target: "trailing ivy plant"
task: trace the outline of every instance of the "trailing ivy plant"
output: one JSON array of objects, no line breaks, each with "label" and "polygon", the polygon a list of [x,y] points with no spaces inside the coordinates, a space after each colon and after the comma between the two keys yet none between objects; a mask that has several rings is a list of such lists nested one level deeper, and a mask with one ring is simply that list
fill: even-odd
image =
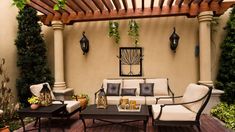
[{"label": "trailing ivy plant", "polygon": [[110,21],[109,24],[109,37],[112,37],[115,41],[116,44],[119,44],[120,38],[119,29],[118,31],[119,25],[119,23],[117,22]]},{"label": "trailing ivy plant", "polygon": [[235,104],[235,95],[234,97],[235,89],[235,7],[231,10],[230,17],[225,28],[227,33],[224,40],[221,45],[221,55],[219,65],[219,69],[216,80],[216,88],[220,89],[224,91],[224,93],[221,97],[222,101],[226,102],[229,104]]},{"label": "trailing ivy plant", "polygon": [[[14,5],[19,9],[21,10],[24,9],[24,8],[28,2],[29,4],[30,2],[30,0],[13,0],[13,5]],[[65,5],[67,0],[56,0],[57,2],[54,6],[54,10],[57,10],[64,9]]]},{"label": "trailing ivy plant", "polygon": [[128,34],[134,42],[134,43],[136,47],[139,43],[139,25],[135,20],[131,20],[130,22],[129,20],[129,27]]},{"label": "trailing ivy plant", "polygon": [[19,69],[19,76],[16,82],[16,87],[18,91],[18,93],[19,101],[25,106],[29,105],[27,99],[32,96],[32,95],[29,89],[30,85],[45,82],[49,82],[50,85],[54,85],[53,84],[54,79],[53,78],[50,70],[47,63],[46,48],[46,46],[41,33],[41,27],[38,22],[40,20],[37,16],[37,12],[32,7],[26,6],[25,6],[23,10],[20,10],[18,16],[17,15],[18,24],[18,28],[17,37],[15,41],[15,44],[17,48],[17,66]]}]

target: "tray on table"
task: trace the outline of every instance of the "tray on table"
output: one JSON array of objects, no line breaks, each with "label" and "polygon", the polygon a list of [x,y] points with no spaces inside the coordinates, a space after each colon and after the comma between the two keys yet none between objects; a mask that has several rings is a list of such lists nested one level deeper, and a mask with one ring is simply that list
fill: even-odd
[{"label": "tray on table", "polygon": [[137,107],[137,109],[124,109],[120,107],[122,106],[118,105],[117,104],[118,111],[121,112],[140,112],[141,108],[141,105],[136,105]]}]

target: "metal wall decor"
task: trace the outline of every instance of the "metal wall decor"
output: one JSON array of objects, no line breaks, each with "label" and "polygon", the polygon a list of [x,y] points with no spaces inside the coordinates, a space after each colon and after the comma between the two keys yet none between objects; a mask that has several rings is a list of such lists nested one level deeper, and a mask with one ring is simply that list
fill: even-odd
[{"label": "metal wall decor", "polygon": [[175,52],[174,53],[176,52],[176,48],[177,48],[180,37],[178,35],[175,31],[175,27],[174,26],[174,30],[169,39],[170,39],[170,45],[171,49]]},{"label": "metal wall decor", "polygon": [[142,61],[143,57],[142,52],[142,48],[140,47],[120,47],[119,56],[118,55],[119,61],[119,75],[122,76],[142,76]]},{"label": "metal wall decor", "polygon": [[80,41],[80,45],[83,52],[83,54],[84,56],[87,52],[88,54],[89,48],[89,41],[85,35],[85,32],[83,32],[83,36]]}]

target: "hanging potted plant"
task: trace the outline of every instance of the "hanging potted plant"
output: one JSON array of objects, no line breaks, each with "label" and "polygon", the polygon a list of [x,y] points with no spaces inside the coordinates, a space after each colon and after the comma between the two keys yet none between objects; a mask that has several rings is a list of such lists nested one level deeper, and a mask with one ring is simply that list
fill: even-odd
[{"label": "hanging potted plant", "polygon": [[118,22],[114,22],[110,21],[109,24],[109,37],[112,37],[115,41],[116,44],[118,44],[120,39],[120,35],[118,29],[119,25]]},{"label": "hanging potted plant", "polygon": [[130,22],[129,20],[129,27],[128,34],[134,42],[135,46],[137,46],[139,42],[139,25],[135,20],[131,20]]}]

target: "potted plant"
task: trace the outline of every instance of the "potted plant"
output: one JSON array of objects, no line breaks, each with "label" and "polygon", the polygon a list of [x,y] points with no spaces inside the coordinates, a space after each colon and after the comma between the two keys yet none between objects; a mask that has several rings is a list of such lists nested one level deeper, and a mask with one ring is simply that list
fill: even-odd
[{"label": "potted plant", "polygon": [[128,34],[134,42],[135,46],[137,46],[139,42],[139,25],[135,20],[131,20],[130,22],[129,20],[129,27]]},{"label": "potted plant", "polygon": [[30,98],[28,98],[28,102],[32,105],[31,106],[30,105],[31,109],[35,109],[39,108],[40,104],[40,100],[39,97],[33,96]]},{"label": "potted plant", "polygon": [[85,109],[87,105],[89,102],[89,96],[86,94],[80,94],[78,95],[73,95],[72,98],[75,99],[77,100],[75,101],[80,101],[80,106],[81,104],[82,109]]},{"label": "potted plant", "polygon": [[116,44],[118,44],[120,39],[120,35],[118,29],[119,25],[118,22],[114,22],[110,21],[109,24],[109,37],[112,37],[115,41]]}]

